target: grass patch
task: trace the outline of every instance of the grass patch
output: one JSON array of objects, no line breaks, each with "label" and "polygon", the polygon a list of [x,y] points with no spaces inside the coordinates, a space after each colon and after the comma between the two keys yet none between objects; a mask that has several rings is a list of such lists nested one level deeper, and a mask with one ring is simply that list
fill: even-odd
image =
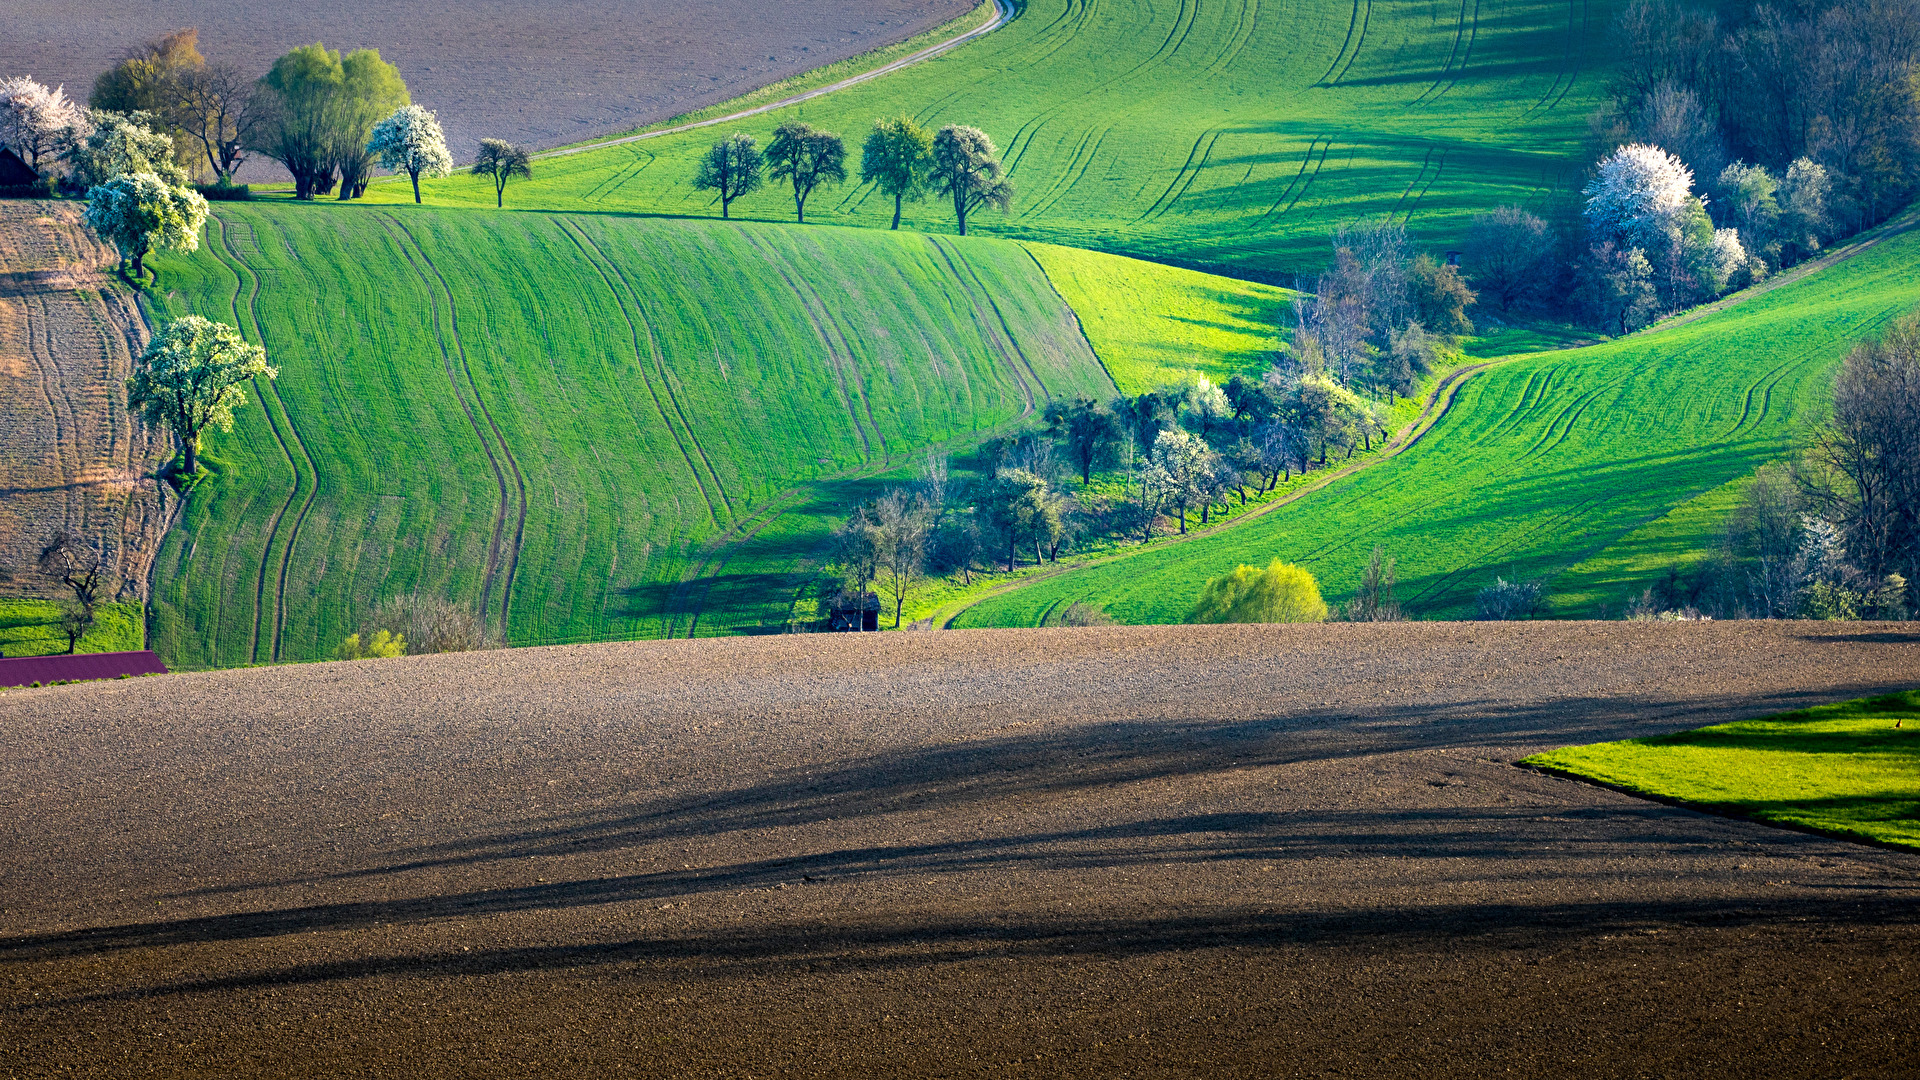
[{"label": "grass patch", "polygon": [[[37,599],[0,599],[0,656],[22,657],[64,654],[67,650],[67,640],[59,625],[61,607],[57,602]],[[143,609],[139,603],[103,603],[96,606],[96,623],[77,644],[76,653],[139,651],[146,648]]]},{"label": "grass patch", "polygon": [[[1542,210],[1581,184],[1587,115],[1603,98],[1609,4],[1570,7],[1564,0],[1490,0],[1478,5],[1311,0],[1286,6],[1239,0],[1216,4],[1167,4],[1146,0],[1025,0],[1009,25],[937,58],[855,87],[741,121],[538,162],[535,179],[509,189],[513,206],[557,210],[620,210],[679,215],[716,215],[709,196],[689,187],[697,158],[712,142],[738,129],[765,140],[779,122],[796,117],[841,133],[855,149],[875,118],[907,112],[929,127],[958,122],[983,128],[1002,146],[1019,197],[1011,216],[980,215],[980,232],[1142,256],[1273,281],[1320,269],[1332,224],[1385,218],[1406,221],[1432,244],[1455,244],[1475,211],[1511,202]],[[885,227],[892,203],[867,186],[850,184],[815,197],[808,210],[818,221]],[[461,175],[422,185],[429,202],[492,206],[493,192],[483,180]],[[785,221],[792,201],[774,185],[734,205],[734,214]],[[949,231],[949,210],[932,200],[908,207],[908,228]],[[408,199],[404,184],[370,188],[369,199]],[[750,99],[715,107],[714,115],[752,104]]]},{"label": "grass patch", "polygon": [[[1599,555],[1670,511],[1785,455],[1797,433],[1825,415],[1831,370],[1853,343],[1920,300],[1920,233],[1907,231],[1828,269],[1698,320],[1585,348],[1516,357],[1465,382],[1446,416],[1408,451],[1257,520],[1195,542],[1152,551],[991,598],[964,615],[961,625],[1030,625],[1061,596],[1091,597],[1124,622],[1178,622],[1206,580],[1240,563],[1262,565],[1276,557],[1310,567],[1331,602],[1355,589],[1373,545],[1382,544],[1398,559],[1401,602],[1425,618],[1471,615],[1475,593],[1494,578],[1547,581],[1550,596],[1563,572]],[[1664,575],[1667,552],[1635,541],[1609,557],[1615,568],[1569,580],[1570,598],[1555,611],[1565,616],[1597,614]],[[1697,536],[1707,524],[1685,524]]]},{"label": "grass patch", "polygon": [[1910,691],[1667,735],[1568,748],[1528,757],[1521,764],[1554,770],[1647,795],[1821,833],[1920,848],[1920,692]]}]

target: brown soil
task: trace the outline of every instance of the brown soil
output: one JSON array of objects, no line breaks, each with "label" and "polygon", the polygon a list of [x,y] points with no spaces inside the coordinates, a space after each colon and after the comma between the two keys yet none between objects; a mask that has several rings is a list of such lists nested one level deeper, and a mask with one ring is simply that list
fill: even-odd
[{"label": "brown soil", "polygon": [[0,200],[0,594],[66,596],[64,587],[40,577],[34,568],[39,552],[53,532],[64,526],[81,529],[97,542],[117,570],[100,594],[105,599],[140,597],[171,505],[151,475],[171,450],[164,434],[149,433],[126,411],[124,386],[134,354],[145,345],[146,328],[129,294],[101,273],[116,257],[85,229],[78,205],[63,202]]},{"label": "brown soil", "polygon": [[1098,628],[741,639],[570,647],[195,674],[7,693],[0,707],[0,1076],[275,1076],[1911,1076],[1920,1020],[1920,857],[1702,815],[1515,768],[1511,761],[1545,747],[1674,730],[1920,682],[1920,634],[1901,625],[1590,624]]},{"label": "brown soil", "polygon": [[[714,0],[698,4],[660,0],[420,0],[404,4],[318,4],[268,0],[22,0],[8,5],[9,22],[32,32],[0,34],[0,75],[29,74],[85,99],[95,77],[135,44],[176,27],[198,27],[203,55],[263,73],[275,58],[294,46],[322,41],[331,48],[375,47],[401,70],[415,101],[437,111],[457,159],[469,160],[480,137],[495,137],[543,148],[631,129],[701,108],[800,73],[909,38],[971,10],[977,0]],[[242,178],[280,177],[277,166],[261,161]]]}]

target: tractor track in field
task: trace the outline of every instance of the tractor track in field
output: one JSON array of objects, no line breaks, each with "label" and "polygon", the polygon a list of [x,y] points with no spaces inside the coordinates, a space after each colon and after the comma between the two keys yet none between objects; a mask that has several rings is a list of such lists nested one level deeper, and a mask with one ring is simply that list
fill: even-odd
[{"label": "tractor track in field", "polygon": [[[720,505],[714,502],[713,492],[718,493],[729,521],[737,516],[730,497],[672,388],[670,377],[651,325],[641,304],[640,293],[616,261],[609,257],[576,221],[570,229],[557,218],[549,217],[552,222],[578,246],[606,283],[630,329],[637,364],[650,362],[665,391],[681,430],[676,430],[650,378],[646,380],[656,411],[674,438],[708,506],[710,519],[716,527],[722,527]],[[629,312],[607,272],[609,266],[633,302],[633,312]],[[709,492],[687,448],[690,443],[713,485],[713,491]],[[640,346],[640,325],[646,328],[646,356],[643,361]],[[641,322],[634,323],[633,313],[638,314]]]},{"label": "tractor track in field", "polygon": [[[817,291],[790,273],[784,258],[747,229],[741,229],[741,235],[782,279],[805,311],[826,353],[826,358],[833,371],[855,432],[861,440],[864,457],[871,459],[875,454],[874,441],[879,440],[881,457],[886,453],[885,441],[865,395],[860,371],[851,347],[838,327]],[[871,437],[859,418],[864,408],[872,432]]]},{"label": "tractor track in field", "polygon": [[[1197,166],[1193,162],[1192,153],[1167,191],[1138,221],[1151,217],[1156,220],[1170,210],[1188,192],[1207,166],[1215,146],[1224,132],[1217,128],[1202,134],[1201,139],[1206,140],[1206,147]],[[1195,141],[1195,151],[1199,150],[1199,141]]]},{"label": "tractor track in field", "polygon": [[1259,13],[1259,0],[1243,0],[1239,8],[1235,29],[1229,37],[1229,45],[1202,73],[1202,78],[1216,75],[1228,69],[1243,51],[1256,32]]},{"label": "tractor track in field", "polygon": [[[496,582],[501,584],[500,639],[506,639],[512,573],[516,570],[527,510],[526,488],[523,477],[490,413],[481,399],[459,333],[450,290],[444,278],[420,248],[417,238],[394,214],[382,214],[400,248],[428,291],[436,338],[451,389],[461,405],[495,475],[499,500],[489,551],[480,604],[482,621],[487,618]],[[508,461],[518,489],[519,511],[511,555],[504,551],[506,522],[514,496],[507,482],[507,468],[502,468],[501,459]],[[436,281],[449,306],[447,323],[442,323],[434,285]],[[454,368],[456,350],[473,399],[460,390],[460,379]],[[500,444],[498,453],[485,432],[490,429]],[[503,565],[507,566],[505,581],[501,582]],[[446,345],[451,332],[453,349]]]},{"label": "tractor track in field", "polygon": [[[318,468],[272,380],[265,380],[252,379],[272,433],[294,478],[294,484],[269,521],[256,592],[255,622],[249,655],[251,662],[260,662],[261,623],[264,616],[266,583],[281,525],[297,497],[301,504],[288,531],[278,570],[274,574],[273,624],[266,660],[279,662],[285,621],[286,591],[293,555],[300,532],[317,496]],[[247,291],[246,311],[256,343],[267,347],[257,305],[262,283],[261,272],[246,261],[235,246],[228,222],[216,215],[209,215],[220,223],[220,244],[236,266],[236,289],[233,299],[237,324],[238,318],[239,272],[243,268],[252,285]],[[248,234],[254,236],[257,249],[257,227],[247,221]],[[289,436],[300,454],[297,460],[289,446]],[[299,467],[303,459],[308,472],[303,476]],[[278,410],[267,407],[269,397]]]},{"label": "tractor track in field", "polygon": [[1566,43],[1561,62],[1553,81],[1539,99],[1520,115],[1523,119],[1544,108],[1550,110],[1560,102],[1554,98],[1558,92],[1562,101],[1577,78],[1579,69],[1578,57],[1581,34],[1585,27],[1590,0],[1568,0]]},{"label": "tractor track in field", "polygon": [[[1321,140],[1317,135],[1310,142],[1305,154],[1295,175],[1269,208],[1256,223],[1263,222],[1280,208],[1280,204],[1286,201],[1306,174],[1307,168],[1313,161],[1315,149]],[[1324,163],[1324,152],[1321,161]],[[1291,203],[1287,208],[1291,210]]]},{"label": "tractor track in field", "polygon": [[[1473,0],[1461,0],[1460,9],[1457,21],[1456,35],[1448,58],[1442,69],[1425,91],[1409,105],[1418,105],[1436,95],[1452,70],[1466,35],[1467,21],[1469,4]],[[1477,22],[1477,6],[1474,14]]]},{"label": "tractor track in field", "polygon": [[[974,309],[978,323],[986,329],[989,342],[999,354],[1019,386],[1024,402],[1020,420],[1032,415],[1040,398],[1050,397],[1049,392],[1022,348],[993,295],[964,256],[958,255],[938,236],[928,233],[928,241],[938,251],[953,273],[956,282]],[[997,322],[999,329],[997,335],[992,328]],[[969,279],[977,289],[968,286]],[[993,318],[986,318],[990,310]]]},{"label": "tractor track in field", "polygon": [[[1465,50],[1457,67],[1453,66],[1453,58],[1450,54],[1447,70],[1443,70],[1444,87],[1438,79],[1429,94],[1424,94],[1414,104],[1425,102],[1431,105],[1455,88],[1471,62],[1472,54],[1477,41],[1477,35],[1480,18],[1480,0],[1472,0],[1472,15],[1464,20],[1464,28],[1466,33]],[[1463,17],[1467,9],[1463,0]],[[1455,48],[1459,47],[1459,40],[1457,36]]]}]

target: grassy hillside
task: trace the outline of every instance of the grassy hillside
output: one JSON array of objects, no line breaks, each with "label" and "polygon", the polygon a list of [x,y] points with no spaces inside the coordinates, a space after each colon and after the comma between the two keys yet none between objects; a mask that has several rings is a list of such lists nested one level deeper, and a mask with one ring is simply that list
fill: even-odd
[{"label": "grassy hillside", "polygon": [[[874,118],[906,111],[929,126],[961,121],[985,129],[1003,148],[1020,196],[1012,216],[982,215],[980,231],[1215,267],[1267,279],[1318,268],[1327,229],[1336,222],[1393,216],[1444,244],[1474,211],[1502,203],[1535,204],[1577,182],[1586,116],[1598,101],[1610,4],[1559,0],[1221,0],[1025,0],[1010,25],[930,62],[787,109],[724,125],[536,162],[536,179],[509,189],[511,204],[530,208],[710,215],[710,198],[688,186],[698,153],[733,129],[766,138],[777,123],[794,116],[842,133],[854,150]],[[813,199],[809,212],[821,221],[885,226],[892,206],[872,190],[853,184]],[[492,189],[482,180],[461,176],[428,184],[431,201],[492,206]],[[735,214],[777,220],[791,217],[791,199],[773,186],[735,205]],[[946,230],[950,216],[936,201],[909,207],[911,227]],[[410,199],[403,183],[375,186],[374,198]]]},{"label": "grassy hillside", "polygon": [[1240,563],[1264,563],[1275,556],[1309,565],[1333,599],[1351,592],[1374,544],[1383,544],[1399,559],[1400,597],[1423,616],[1470,616],[1475,593],[1495,577],[1554,580],[1565,569],[1606,553],[1570,581],[1559,615],[1595,614],[1651,583],[1676,549],[1674,536],[1705,535],[1698,514],[1682,514],[1657,527],[1649,523],[1784,454],[1798,428],[1822,415],[1831,367],[1854,341],[1920,301],[1920,232],[1905,232],[1833,267],[1698,320],[1592,347],[1520,357],[1472,378],[1431,433],[1400,456],[1246,525],[1070,573],[983,602],[962,614],[956,626],[1030,625],[1060,600],[1093,599],[1125,623],[1168,622],[1182,619],[1206,579]]},{"label": "grassy hillside", "polygon": [[[256,389],[233,434],[213,436],[206,458],[218,475],[198,488],[158,559],[152,645],[176,666],[229,665],[324,656],[379,596],[423,589],[471,602],[515,644],[711,632],[783,621],[791,594],[787,575],[873,475],[913,465],[930,445],[971,440],[1036,410],[1050,394],[1110,396],[1115,388],[1088,343],[1160,315],[1109,319],[1086,333],[1027,247],[1007,241],[812,227],[325,204],[222,205],[198,254],[159,258],[162,308],[232,321],[267,345],[281,379]],[[1254,317],[1279,303],[1280,292],[1100,255],[1039,253],[1183,302],[1182,317],[1219,326],[1206,333],[1253,356],[1272,335]]]},{"label": "grassy hillside", "polygon": [[[60,627],[61,607],[59,603],[45,599],[9,598],[0,600],[0,657],[19,657],[64,654],[67,649],[67,640]],[[76,652],[83,653],[136,651],[146,649],[141,604],[135,603],[105,602],[96,607],[95,624],[77,644]]]}]

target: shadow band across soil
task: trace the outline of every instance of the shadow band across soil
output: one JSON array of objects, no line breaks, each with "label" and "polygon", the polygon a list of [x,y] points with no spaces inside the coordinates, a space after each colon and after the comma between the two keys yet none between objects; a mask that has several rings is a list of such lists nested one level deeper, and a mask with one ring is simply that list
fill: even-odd
[{"label": "shadow band across soil", "polygon": [[1591,623],[1097,629],[775,637],[585,646],[182,675],[0,695],[0,960],[0,1064],[19,1074],[114,1071],[137,1054],[143,1075],[987,1075],[1016,1067],[1056,1076],[1899,1075],[1915,1036],[1920,858],[1689,812],[1512,767],[1548,746],[1663,733],[1897,688],[1920,668],[1920,646],[1896,628]]}]

